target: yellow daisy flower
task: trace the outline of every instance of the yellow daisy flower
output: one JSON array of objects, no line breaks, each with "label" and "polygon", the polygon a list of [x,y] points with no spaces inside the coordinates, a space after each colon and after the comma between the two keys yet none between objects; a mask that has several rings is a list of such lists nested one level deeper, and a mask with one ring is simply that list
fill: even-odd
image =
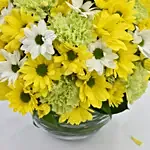
[{"label": "yellow daisy flower", "polygon": [[101,108],[102,106],[103,101],[106,101],[110,96],[107,90],[107,89],[111,88],[111,84],[107,82],[106,81],[105,77],[104,76],[100,76],[95,72],[94,71],[91,75],[91,77],[84,81],[78,80],[76,83],[77,87],[80,87],[80,91],[79,95],[81,102],[88,102],[89,106],[91,105],[96,108]]},{"label": "yellow daisy flower", "polygon": [[140,0],[144,5],[147,10],[148,10],[149,14],[150,17],[150,0]]},{"label": "yellow daisy flower", "polygon": [[135,55],[135,54],[137,50],[137,45],[136,45],[129,43],[125,43],[127,48],[127,50],[119,50],[117,54],[118,54],[119,58],[117,61],[117,66],[118,66],[117,68],[113,70],[111,69],[107,69],[106,74],[108,76],[112,75],[112,74],[116,75],[114,76],[117,77],[117,73],[119,77],[124,79],[127,80],[128,76],[129,75],[133,73],[133,69],[135,69],[135,67],[134,62],[140,59],[139,57]]},{"label": "yellow daisy flower", "polygon": [[24,82],[21,80],[17,80],[19,81],[16,81],[15,87],[12,87],[12,91],[11,91],[6,95],[9,102],[10,102],[9,107],[14,109],[13,110],[14,112],[18,112],[22,114],[23,115],[27,114],[28,112],[33,113],[34,109],[37,107],[37,103],[38,103],[36,99],[36,96],[32,94],[32,92],[31,91],[24,88]]},{"label": "yellow daisy flower", "polygon": [[142,30],[146,29],[150,29],[150,18],[146,19],[145,19],[141,21],[138,25],[139,29]]},{"label": "yellow daisy flower", "polygon": [[[68,12],[71,11],[70,7],[67,5],[66,0],[58,0],[56,6],[51,9],[51,16],[55,16],[59,13],[62,13],[63,15],[67,15]],[[67,0],[68,3],[70,0]]]},{"label": "yellow daisy flower", "polygon": [[112,88],[108,90],[110,95],[109,99],[108,97],[109,106],[112,107],[118,107],[123,101],[124,94],[126,89],[125,84],[125,83],[120,80],[119,80],[115,81],[115,82],[112,86]]},{"label": "yellow daisy flower", "polygon": [[39,118],[43,118],[45,115],[50,114],[48,113],[52,110],[51,109],[49,105],[45,103],[46,104],[42,104],[36,108],[36,109],[38,113]]},{"label": "yellow daisy flower", "polygon": [[1,88],[0,93],[0,100],[6,100],[7,99],[6,94],[8,94],[10,91],[11,90],[8,86],[8,82],[0,82],[0,90]]},{"label": "yellow daisy flower", "polygon": [[117,51],[120,49],[127,50],[127,48],[124,42],[125,41],[131,41],[133,39],[132,35],[126,32],[126,28],[127,30],[128,28],[125,23],[122,23],[121,21],[122,19],[119,14],[108,14],[110,13],[106,10],[104,10],[99,13],[95,15],[94,22],[93,21],[95,29],[98,35],[108,46],[109,47],[114,50]]},{"label": "yellow daisy flower", "polygon": [[26,87],[30,85],[32,86],[34,92],[38,92],[42,93],[42,96],[46,96],[48,92],[49,91],[51,90],[52,82],[52,80],[60,80],[61,72],[60,65],[56,64],[53,63],[51,59],[51,61],[47,60],[42,56],[41,55],[34,60],[33,60],[30,58],[26,61],[24,65],[20,70],[21,73],[23,73],[23,78],[25,81],[25,85]]},{"label": "yellow daisy flower", "polygon": [[135,21],[136,17],[135,18],[136,11],[134,9],[135,1],[133,0],[128,1],[124,0],[118,1],[114,0],[116,1],[111,1],[111,3],[109,3],[108,10],[109,13],[111,14],[115,14],[115,13],[119,14],[122,19],[122,21],[124,21],[130,30],[134,30],[134,26],[133,23],[135,23],[136,19]]},{"label": "yellow daisy flower", "polygon": [[12,9],[12,11],[9,15],[5,17],[5,24],[2,24],[0,28],[2,33],[1,37],[0,35],[0,40],[6,43],[7,43],[5,47],[4,48],[9,51],[11,52],[19,48],[21,44],[19,41],[24,35],[24,30],[22,30],[26,27],[29,27],[31,23],[35,23],[33,22],[38,20],[38,18],[34,16],[33,16],[30,14],[25,13],[22,9]]},{"label": "yellow daisy flower", "polygon": [[113,0],[94,0],[96,4],[97,7],[102,8],[107,8],[109,5]]},{"label": "yellow daisy flower", "polygon": [[69,75],[73,73],[76,73],[80,75],[84,75],[84,69],[86,69],[86,60],[87,60],[92,57],[92,53],[91,53],[87,51],[87,47],[85,46],[74,47],[69,44],[65,43],[67,44],[60,44],[59,46],[58,42],[56,45],[55,43],[55,47],[61,55],[62,56],[58,56],[54,57],[54,62],[59,63],[57,62],[62,63],[64,71],[65,76],[66,75]]},{"label": "yellow daisy flower", "polygon": [[67,113],[64,114],[60,116],[59,121],[61,123],[65,122],[67,119],[68,121],[66,122],[70,124],[73,125],[79,125],[81,123],[92,120],[93,116],[92,115],[89,111],[91,111],[87,108],[89,107],[82,107],[82,103],[81,106],[74,108],[71,112]]},{"label": "yellow daisy flower", "polygon": [[0,0],[0,10],[4,9],[3,8],[8,6],[8,0]]}]

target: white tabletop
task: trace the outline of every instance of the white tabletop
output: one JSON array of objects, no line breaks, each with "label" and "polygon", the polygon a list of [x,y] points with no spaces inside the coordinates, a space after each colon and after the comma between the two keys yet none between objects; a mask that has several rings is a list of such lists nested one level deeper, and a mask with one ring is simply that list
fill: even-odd
[{"label": "white tabletop", "polygon": [[[80,141],[63,141],[53,138],[47,133],[42,130],[35,128],[32,124],[32,120],[30,115],[23,117],[18,114],[12,112],[8,107],[7,102],[0,102],[0,150],[150,150],[150,87],[146,93],[142,97],[142,98],[133,105],[130,111],[127,111],[121,114],[114,116],[113,120],[109,123],[103,128],[94,136],[88,139]],[[143,142],[143,145],[140,147],[135,144],[131,139],[131,135],[135,137]]]}]

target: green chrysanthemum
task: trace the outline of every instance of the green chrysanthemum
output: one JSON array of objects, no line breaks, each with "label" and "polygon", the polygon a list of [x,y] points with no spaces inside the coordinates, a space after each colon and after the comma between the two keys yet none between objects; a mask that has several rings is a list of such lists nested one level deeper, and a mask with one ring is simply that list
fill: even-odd
[{"label": "green chrysanthemum", "polygon": [[75,85],[74,81],[73,81],[67,77],[62,77],[62,78],[59,82],[54,84],[54,86],[52,90],[48,95],[46,98],[41,98],[41,102],[43,103],[47,103],[52,106],[52,111],[53,111],[60,115],[72,111],[72,109],[78,106],[79,104],[79,88]]},{"label": "green chrysanthemum", "polygon": [[144,94],[146,89],[148,85],[148,79],[147,81],[148,74],[147,70],[143,68],[141,64],[139,63],[137,63],[136,66],[137,67],[133,75],[128,77],[127,95],[127,98],[128,100],[131,104],[136,100],[142,96],[142,94]]},{"label": "green chrysanthemum", "polygon": [[141,2],[140,0],[136,0],[135,3],[135,10],[137,11],[136,16],[137,21],[140,21],[146,18],[148,18],[149,14],[148,16],[148,11]]},{"label": "green chrysanthemum", "polygon": [[22,8],[26,11],[29,11],[33,13],[34,14],[38,15],[42,18],[46,18],[45,17],[50,10],[54,5],[56,0],[14,0],[14,2],[13,2],[17,7],[21,7]]},{"label": "green chrysanthemum", "polygon": [[75,12],[71,12],[66,16],[62,16],[62,14],[60,13],[56,16],[54,18],[50,18],[49,21],[50,25],[51,23],[50,29],[54,30],[57,35],[57,39],[61,42],[67,42],[73,45],[86,45],[92,42],[95,38],[94,37],[94,33],[92,36],[93,30],[92,21],[87,18],[81,16],[77,13]]}]

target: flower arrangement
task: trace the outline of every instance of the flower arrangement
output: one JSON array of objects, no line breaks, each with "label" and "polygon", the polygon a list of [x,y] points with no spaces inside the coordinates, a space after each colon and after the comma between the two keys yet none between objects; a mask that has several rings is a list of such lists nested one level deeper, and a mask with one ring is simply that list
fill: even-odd
[{"label": "flower arrangement", "polygon": [[143,0],[70,0],[15,0],[11,1],[5,0],[1,0],[0,3],[0,91],[0,100],[8,99],[9,105],[15,112],[19,112],[23,115],[36,112],[40,119],[52,112],[56,114],[59,118],[60,123],[66,122],[72,125],[77,125],[92,119],[94,111],[110,114],[119,113],[128,108],[128,103],[132,104],[136,100],[144,93],[148,85],[150,66],[150,8],[150,2]]}]

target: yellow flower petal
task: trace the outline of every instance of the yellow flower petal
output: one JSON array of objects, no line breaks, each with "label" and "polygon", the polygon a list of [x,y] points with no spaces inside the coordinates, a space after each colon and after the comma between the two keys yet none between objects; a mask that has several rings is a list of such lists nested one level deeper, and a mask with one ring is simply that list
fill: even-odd
[{"label": "yellow flower petal", "polygon": [[131,138],[136,145],[140,146],[144,143],[134,137],[132,135]]},{"label": "yellow flower petal", "polygon": [[43,118],[45,115],[49,114],[49,113],[51,110],[50,106],[47,104],[41,104],[41,105],[37,107],[37,110],[39,118]]}]

